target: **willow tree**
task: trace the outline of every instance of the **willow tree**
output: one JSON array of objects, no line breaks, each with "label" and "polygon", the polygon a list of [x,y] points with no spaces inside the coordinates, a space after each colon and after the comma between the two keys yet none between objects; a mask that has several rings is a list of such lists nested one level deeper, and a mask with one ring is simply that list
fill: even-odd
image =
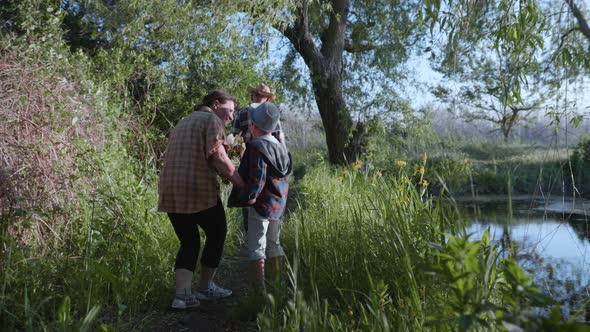
[{"label": "willow tree", "polygon": [[425,17],[433,25],[433,34],[439,33],[446,37],[438,49],[441,56],[433,56],[434,67],[454,84],[439,85],[434,94],[449,103],[452,109],[461,108],[459,115],[469,121],[478,120],[492,122],[506,140],[510,138],[515,126],[521,122],[526,122],[531,115],[541,110],[544,102],[554,94],[556,88],[552,76],[543,74],[543,68],[548,59],[544,52],[544,41],[548,35],[547,18],[540,5],[534,0],[500,0],[495,2],[479,1],[448,1],[444,9],[438,1],[430,1],[430,6],[426,6]]},{"label": "willow tree", "polygon": [[590,28],[587,21],[589,8],[587,2],[578,0],[565,0],[561,4],[546,0],[544,5],[551,18],[551,24],[554,32],[551,37],[552,53],[552,61],[547,70],[563,75],[564,79],[569,79],[590,74]]},{"label": "willow tree", "polygon": [[[443,49],[444,59],[440,64],[449,76],[466,77],[465,67],[483,71],[487,67],[474,63],[478,57],[498,53],[505,64],[512,63],[518,65],[511,71],[508,67],[496,66],[503,71],[498,73],[508,85],[488,85],[488,91],[499,97],[500,106],[509,110],[529,110],[529,106],[552,97],[559,97],[559,91],[579,77],[590,74],[590,30],[587,20],[589,8],[584,1],[576,0],[555,1],[551,0],[510,0],[484,1],[426,0],[424,20],[447,36]],[[548,113],[557,124],[566,112],[571,123],[576,126],[582,118],[575,109],[569,109],[576,102],[561,98],[563,109],[555,107]],[[525,99],[526,95],[532,96],[536,90],[538,99]],[[525,120],[517,113],[514,120]],[[512,117],[509,113],[508,124]],[[455,70],[455,75],[448,74]]]},{"label": "willow tree", "polygon": [[394,87],[400,80],[402,66],[409,57],[411,47],[418,41],[419,23],[416,19],[418,1],[399,1],[321,0],[271,1],[259,0],[243,5],[241,9],[255,19],[265,19],[288,40],[292,53],[303,59],[325,132],[330,163],[344,163],[354,161],[366,151],[369,132],[362,113],[394,108],[398,96]]}]

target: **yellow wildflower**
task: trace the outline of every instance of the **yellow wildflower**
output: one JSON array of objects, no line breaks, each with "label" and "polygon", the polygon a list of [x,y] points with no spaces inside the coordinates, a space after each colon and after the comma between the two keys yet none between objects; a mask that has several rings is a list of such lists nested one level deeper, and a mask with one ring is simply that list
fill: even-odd
[{"label": "yellow wildflower", "polygon": [[421,157],[422,162],[423,162],[425,163],[427,159],[427,155],[426,152],[424,152]]},{"label": "yellow wildflower", "polygon": [[407,162],[402,160],[396,160],[394,163],[395,166],[401,168],[403,168],[407,166]]},{"label": "yellow wildflower", "polygon": [[423,179],[423,180],[419,182],[419,185],[423,187],[427,187],[429,183],[426,179]]},{"label": "yellow wildflower", "polygon": [[421,165],[419,169],[419,171],[420,175],[424,175],[425,171],[425,169],[423,165]]},{"label": "yellow wildflower", "polygon": [[352,167],[354,171],[358,171],[362,166],[363,162],[360,160],[358,160],[353,163]]},{"label": "yellow wildflower", "polygon": [[383,174],[379,171],[376,171],[375,175],[377,176],[375,177],[381,177],[382,175]]}]

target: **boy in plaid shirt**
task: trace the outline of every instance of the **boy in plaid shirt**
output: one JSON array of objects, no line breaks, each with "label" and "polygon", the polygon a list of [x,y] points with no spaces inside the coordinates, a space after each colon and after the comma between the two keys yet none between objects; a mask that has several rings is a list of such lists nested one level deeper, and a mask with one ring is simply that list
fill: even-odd
[{"label": "boy in plaid shirt", "polygon": [[[292,169],[292,160],[286,146],[271,135],[279,120],[279,109],[273,104],[267,101],[251,111],[251,118],[250,131],[253,139],[246,145],[246,150],[241,160],[238,171],[246,184],[244,190],[238,193],[235,189],[230,196],[230,202],[237,194],[241,202],[248,206],[248,256],[251,261],[256,283],[260,286],[264,285],[265,259],[273,259],[274,270],[278,272],[284,252],[279,240],[282,218],[285,210],[288,193],[288,176]],[[228,205],[240,205],[228,202]]]},{"label": "boy in plaid shirt", "polygon": [[[252,141],[252,136],[250,132],[251,117],[250,112],[261,104],[267,102],[271,102],[275,96],[271,91],[269,86],[261,82],[257,87],[249,87],[250,96],[252,103],[246,107],[238,110],[233,122],[230,137],[236,137],[240,135],[245,143]],[[280,121],[278,121],[276,126],[272,131],[272,135],[282,143],[286,142],[281,127]],[[242,213],[245,232],[248,232],[248,218],[247,214],[248,208],[243,208]]]}]

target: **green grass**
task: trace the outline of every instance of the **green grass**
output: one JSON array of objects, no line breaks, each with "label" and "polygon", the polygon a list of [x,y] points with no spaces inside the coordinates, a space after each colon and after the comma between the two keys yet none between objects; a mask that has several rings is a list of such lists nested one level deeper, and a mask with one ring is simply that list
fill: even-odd
[{"label": "green grass", "polygon": [[[334,171],[324,164],[307,173],[305,178],[297,188],[298,207],[293,208],[283,228],[282,241],[294,267],[290,277],[295,289],[309,291],[313,301],[309,306],[298,292],[294,291],[294,303],[306,308],[305,315],[314,317],[296,317],[304,313],[287,312],[288,324],[300,324],[311,331],[322,325],[327,330],[354,329],[369,330],[381,326],[389,325],[395,330],[412,330],[423,326],[426,315],[424,305],[437,297],[437,292],[429,293],[427,288],[436,284],[429,284],[436,278],[426,275],[424,268],[432,263],[432,251],[427,243],[443,241],[442,231],[454,228],[443,216],[442,211],[433,209],[431,203],[404,174],[386,179],[376,173],[366,174],[353,169]],[[276,328],[288,330],[287,326],[272,325],[277,311],[261,316],[261,321],[270,330]],[[313,313],[323,313],[320,318]],[[330,322],[335,324],[330,328]]]},{"label": "green grass", "polygon": [[[46,51],[52,55],[43,56],[43,52],[18,44],[15,40],[1,36],[0,47],[11,45],[2,55],[2,63],[12,64],[15,72],[30,67],[27,78],[34,83],[25,92],[33,96],[29,98],[17,94],[22,91],[15,88],[9,100],[19,100],[15,107],[0,113],[2,119],[20,116],[40,125],[46,141],[30,150],[27,132],[22,132],[15,145],[31,153],[7,160],[17,164],[0,165],[0,183],[7,174],[20,187],[12,193],[16,199],[0,201],[0,321],[0,330],[24,330],[31,331],[84,329],[92,323],[95,329],[97,317],[106,317],[106,323],[121,315],[125,316],[152,309],[170,300],[174,283],[173,266],[179,243],[166,215],[157,211],[157,167],[149,141],[150,135],[128,107],[133,104],[122,95],[110,88],[112,82],[97,82],[87,58],[80,54],[71,54],[57,43]],[[3,128],[19,130],[19,121],[2,121]],[[229,250],[236,248],[236,237],[230,235],[226,243]],[[29,140],[38,143],[38,134]],[[29,119],[31,109],[37,112]],[[141,127],[143,132],[131,129]]]},{"label": "green grass", "polygon": [[[474,240],[465,234],[454,208],[432,198],[411,171],[416,165],[398,169],[385,178],[379,171],[365,172],[354,166],[343,169],[333,168],[321,163],[308,171],[296,188],[295,202],[282,229],[281,239],[290,261],[286,287],[271,290],[267,298],[267,305],[257,318],[261,331],[409,331],[426,330],[455,331],[506,329],[505,322],[533,330],[543,330],[546,324],[562,327],[570,324],[558,314],[549,318],[535,316],[533,308],[549,306],[554,302],[542,295],[522,269],[511,259],[500,260],[499,246],[490,244],[489,235]],[[430,175],[427,166],[424,176]]]},{"label": "green grass", "polygon": [[92,173],[91,182],[86,184],[79,183],[77,200],[61,207],[60,211],[42,215],[30,213],[9,222],[20,222],[23,231],[31,234],[32,238],[27,245],[20,244],[7,236],[2,236],[2,246],[10,248],[10,255],[2,260],[3,274],[0,278],[4,290],[1,299],[0,316],[7,329],[23,329],[22,321],[27,322],[26,329],[33,330],[51,329],[55,313],[65,297],[69,295],[73,317],[81,317],[97,305],[107,312],[113,308],[121,307],[133,311],[145,306],[151,306],[166,296],[173,280],[172,267],[177,244],[175,236],[164,215],[155,211],[157,196],[154,186],[155,177],[136,178],[123,152],[107,149],[77,162],[80,167],[88,166],[87,172]]}]

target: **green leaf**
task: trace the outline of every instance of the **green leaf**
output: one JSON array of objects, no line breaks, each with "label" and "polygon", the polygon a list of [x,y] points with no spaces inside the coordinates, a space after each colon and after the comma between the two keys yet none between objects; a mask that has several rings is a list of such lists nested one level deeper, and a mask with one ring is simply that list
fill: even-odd
[{"label": "green leaf", "polygon": [[71,323],[71,317],[70,313],[71,301],[69,296],[66,296],[60,305],[58,312],[58,324],[61,331],[66,331],[68,327]]}]

